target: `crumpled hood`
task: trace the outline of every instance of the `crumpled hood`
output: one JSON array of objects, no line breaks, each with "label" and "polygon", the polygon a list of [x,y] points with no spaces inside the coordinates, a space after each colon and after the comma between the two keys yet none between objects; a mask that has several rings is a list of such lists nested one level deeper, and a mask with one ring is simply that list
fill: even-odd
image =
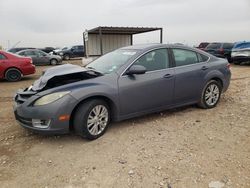
[{"label": "crumpled hood", "polygon": [[46,85],[49,80],[57,76],[73,74],[74,73],[78,73],[85,72],[89,71],[87,69],[77,65],[67,64],[63,65],[61,65],[54,67],[48,69],[44,71],[42,76],[37,80],[34,83],[32,87],[32,90],[37,91],[43,89]]}]

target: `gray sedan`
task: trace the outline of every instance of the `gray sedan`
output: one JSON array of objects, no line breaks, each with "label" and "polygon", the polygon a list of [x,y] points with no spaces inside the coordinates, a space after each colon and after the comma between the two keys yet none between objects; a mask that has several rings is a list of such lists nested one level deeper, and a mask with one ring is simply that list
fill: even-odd
[{"label": "gray sedan", "polygon": [[219,101],[222,93],[226,91],[229,85],[231,76],[230,67],[226,60],[218,58],[200,50],[178,45],[171,45],[156,44],[152,45],[141,45],[125,47],[114,51],[103,56],[97,59],[91,63],[85,68],[79,66],[67,64],[48,69],[33,85],[23,90],[18,91],[15,97],[15,104],[14,111],[17,121],[24,127],[31,130],[42,133],[68,133],[71,129],[83,137],[90,139],[95,139],[103,135],[107,129],[111,121],[118,121],[185,105],[196,104],[202,108],[207,109],[215,107]]},{"label": "gray sedan", "polygon": [[36,49],[30,49],[26,50],[23,50],[16,53],[21,56],[31,57],[34,65],[56,65],[62,62],[62,58],[58,55],[51,55],[40,50]]}]

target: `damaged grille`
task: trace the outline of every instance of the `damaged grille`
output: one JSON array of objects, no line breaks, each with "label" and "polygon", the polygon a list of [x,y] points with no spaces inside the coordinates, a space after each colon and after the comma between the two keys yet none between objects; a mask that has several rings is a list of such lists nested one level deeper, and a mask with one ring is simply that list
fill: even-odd
[{"label": "damaged grille", "polygon": [[21,104],[25,102],[27,100],[32,96],[36,94],[37,92],[30,90],[27,88],[26,89],[18,91],[15,97],[15,100],[17,104]]},{"label": "damaged grille", "polygon": [[25,118],[18,115],[16,111],[15,113],[14,111],[16,120],[23,124],[28,126],[32,126],[32,119],[30,118]]}]

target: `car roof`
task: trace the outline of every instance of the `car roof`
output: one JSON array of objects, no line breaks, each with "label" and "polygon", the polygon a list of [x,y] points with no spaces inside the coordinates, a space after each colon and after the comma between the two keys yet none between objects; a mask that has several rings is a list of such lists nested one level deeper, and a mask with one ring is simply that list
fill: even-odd
[{"label": "car roof", "polygon": [[178,48],[193,49],[193,48],[180,44],[166,44],[155,43],[151,44],[141,44],[129,46],[123,47],[119,49],[126,50],[140,50],[145,51],[143,50],[148,50],[156,48],[163,48],[161,47],[170,48]]},{"label": "car roof", "polygon": [[[43,52],[42,50],[36,49],[24,49],[26,50],[22,50],[16,53],[18,54],[23,52],[32,51],[36,51]],[[46,52],[44,52],[44,53],[45,53]]]}]

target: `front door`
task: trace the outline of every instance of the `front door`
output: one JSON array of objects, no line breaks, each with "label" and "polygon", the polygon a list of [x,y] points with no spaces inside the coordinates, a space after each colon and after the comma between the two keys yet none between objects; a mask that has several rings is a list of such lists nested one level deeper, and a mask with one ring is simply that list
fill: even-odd
[{"label": "front door", "polygon": [[172,104],[173,100],[174,86],[174,80],[175,74],[173,68],[169,68],[169,59],[167,49],[158,49],[149,52],[141,57],[136,61],[135,61],[134,65],[140,65],[144,66],[147,70],[146,74],[134,75],[122,75],[118,80],[121,115],[130,115],[142,112],[146,112],[153,111]]}]

